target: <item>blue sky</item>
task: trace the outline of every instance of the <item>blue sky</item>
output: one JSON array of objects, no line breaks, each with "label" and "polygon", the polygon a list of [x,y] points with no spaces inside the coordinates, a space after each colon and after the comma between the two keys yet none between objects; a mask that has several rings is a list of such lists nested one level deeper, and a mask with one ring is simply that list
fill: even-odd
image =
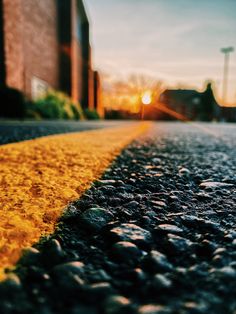
[{"label": "blue sky", "polygon": [[[222,94],[223,55],[219,52],[221,47],[234,46],[236,49],[236,0],[103,0],[84,0],[91,23],[91,41],[93,48],[93,60],[95,67],[105,74],[105,80],[124,78],[133,73],[150,75],[165,82],[166,86],[189,86],[201,89],[205,80],[211,79],[215,82],[216,90],[219,96]],[[236,104],[236,51],[231,55],[228,100]]]}]

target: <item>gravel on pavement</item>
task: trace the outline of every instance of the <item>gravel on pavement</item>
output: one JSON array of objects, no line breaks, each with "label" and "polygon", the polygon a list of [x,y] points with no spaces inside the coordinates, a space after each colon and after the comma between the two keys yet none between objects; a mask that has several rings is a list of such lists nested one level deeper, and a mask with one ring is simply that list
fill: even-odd
[{"label": "gravel on pavement", "polygon": [[17,267],[0,286],[0,313],[21,313],[52,314],[56,313],[87,314],[131,314],[165,314],[169,313],[184,314],[236,314],[236,217],[235,213],[236,189],[236,150],[235,135],[236,127],[232,125],[206,124],[156,123],[150,132],[129,145],[98,181],[85,193],[81,199],[71,204],[59,222],[55,233],[42,239],[40,243],[26,250]]}]

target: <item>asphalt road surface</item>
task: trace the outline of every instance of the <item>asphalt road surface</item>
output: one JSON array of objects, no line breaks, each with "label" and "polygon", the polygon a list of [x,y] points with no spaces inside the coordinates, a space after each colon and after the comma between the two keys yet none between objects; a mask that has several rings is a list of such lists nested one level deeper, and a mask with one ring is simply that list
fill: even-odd
[{"label": "asphalt road surface", "polygon": [[26,254],[19,263],[14,273],[0,285],[0,313],[29,313],[52,314],[56,313],[87,314],[222,314],[236,314],[236,206],[236,126],[232,124],[209,124],[155,123],[149,132],[129,145],[98,181],[77,201],[70,205],[62,218],[54,234],[44,239]]},{"label": "asphalt road surface", "polygon": [[15,142],[32,139],[44,136],[56,134],[75,132],[79,132],[88,130],[99,129],[117,126],[127,125],[133,122],[115,121],[8,121],[0,120],[0,145]]}]

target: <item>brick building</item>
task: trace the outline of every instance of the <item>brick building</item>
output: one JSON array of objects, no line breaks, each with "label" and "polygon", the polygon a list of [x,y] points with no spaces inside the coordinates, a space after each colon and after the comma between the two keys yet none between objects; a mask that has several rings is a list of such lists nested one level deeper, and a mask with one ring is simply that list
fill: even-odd
[{"label": "brick building", "polygon": [[35,98],[43,91],[50,87],[54,89],[63,91],[72,97],[74,101],[79,101],[83,108],[88,108],[92,109],[97,106],[94,103],[94,94],[98,93],[94,89],[94,76],[91,63],[91,51],[89,33],[89,21],[82,0],[0,0],[0,87],[6,86],[18,89],[23,92],[30,98]]}]

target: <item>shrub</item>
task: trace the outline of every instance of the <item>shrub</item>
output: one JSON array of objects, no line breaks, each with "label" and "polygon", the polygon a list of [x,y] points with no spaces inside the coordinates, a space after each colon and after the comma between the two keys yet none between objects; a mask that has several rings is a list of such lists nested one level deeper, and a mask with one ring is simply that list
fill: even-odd
[{"label": "shrub", "polygon": [[31,116],[32,114],[32,110],[37,116],[37,114],[46,119],[74,119],[79,120],[82,116],[82,111],[79,104],[73,103],[71,99],[66,95],[63,93],[54,91],[50,91],[35,101],[33,105],[28,112],[31,112]]},{"label": "shrub", "polygon": [[21,92],[16,89],[12,88],[5,87],[0,89],[0,105],[1,103],[0,110],[0,116],[6,118],[24,118],[26,110],[26,105],[24,96]]},{"label": "shrub", "polygon": [[84,112],[86,118],[90,120],[95,120],[100,119],[99,115],[96,110],[85,109]]}]

